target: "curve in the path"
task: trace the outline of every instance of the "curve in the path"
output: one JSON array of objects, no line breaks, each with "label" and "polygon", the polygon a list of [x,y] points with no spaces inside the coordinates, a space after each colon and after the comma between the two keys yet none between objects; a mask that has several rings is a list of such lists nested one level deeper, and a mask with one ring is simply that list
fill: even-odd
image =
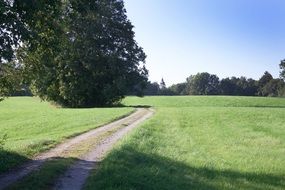
[{"label": "curve in the path", "polygon": [[97,163],[101,161],[108,151],[112,148],[115,143],[119,140],[127,133],[131,130],[136,127],[142,122],[147,119],[151,117],[154,112],[148,109],[143,109],[143,114],[138,118],[134,120],[131,120],[129,124],[125,127],[120,129],[111,135],[102,140],[98,146],[97,146],[91,151],[85,155],[71,167],[67,170],[65,174],[59,179],[54,189],[59,190],[80,190],[83,186],[91,170],[92,170],[96,167]]},{"label": "curve in the path", "polygon": [[[153,111],[149,109],[143,108],[138,108],[135,112],[128,116],[111,123],[82,134],[77,136],[62,143],[50,150],[37,156],[31,161],[23,165],[16,169],[0,175],[0,190],[1,190],[18,181],[19,180],[42,166],[44,162],[52,158],[59,157],[65,152],[70,150],[74,147],[79,144],[83,141],[90,138],[94,138],[98,137],[107,131],[116,129],[119,126],[126,126],[120,129],[116,132],[110,136],[104,139],[103,141],[107,140],[106,147],[101,144],[105,142],[103,142],[94,150],[84,155],[79,159],[87,161],[82,164],[82,168],[77,162],[72,168],[76,166],[79,167],[78,172],[80,172],[80,169],[87,167],[93,168],[93,160],[98,160],[96,155],[98,152],[98,148],[100,147],[104,149],[103,151],[108,149],[109,150],[113,144],[127,132],[152,115]],[[64,188],[64,184],[65,180],[60,180],[56,187],[62,184]],[[120,137],[119,132],[123,133]],[[67,172],[71,171],[73,169],[69,169]],[[101,158],[103,154],[99,154],[100,156]],[[109,138],[112,138],[108,141]],[[89,163],[89,167],[87,163]]]}]

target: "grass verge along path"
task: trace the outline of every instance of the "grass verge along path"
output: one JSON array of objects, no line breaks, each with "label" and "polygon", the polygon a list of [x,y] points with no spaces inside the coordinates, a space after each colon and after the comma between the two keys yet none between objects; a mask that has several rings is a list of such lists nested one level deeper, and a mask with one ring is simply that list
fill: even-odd
[{"label": "grass verge along path", "polygon": [[81,109],[75,109],[57,108],[46,102],[41,102],[38,98],[24,97],[17,97],[13,98],[9,98],[0,103],[0,139],[4,134],[8,137],[4,142],[4,146],[0,148],[0,174],[32,158],[36,155],[53,147],[57,144],[69,138],[103,125],[129,114],[135,109],[131,108],[103,108]]},{"label": "grass verge along path", "polygon": [[[19,170],[8,173],[4,176],[0,176],[0,189],[4,188],[13,183],[14,184],[7,189],[51,189],[56,180],[57,182],[56,189],[80,189],[88,175],[90,170],[95,167],[97,162],[101,160],[107,151],[111,149],[113,144],[125,135],[129,131],[135,127],[140,123],[152,115],[151,111],[140,107],[137,111],[127,117],[121,119],[73,138],[51,150],[38,156],[36,159],[25,165]],[[58,180],[55,179],[66,170],[67,170],[65,175]],[[72,167],[68,170],[66,169],[72,165]],[[21,177],[23,180],[18,181]],[[27,176],[30,172],[31,174]]]},{"label": "grass verge along path", "polygon": [[236,190],[240,189],[277,190],[285,189],[285,99],[279,98],[226,97],[195,97],[147,97],[142,99],[131,97],[124,100],[129,105],[153,105],[157,113],[141,127],[136,130],[113,149],[97,170],[91,173],[84,190],[95,189],[121,190],[128,189],[152,190],[159,189],[177,189],[181,190],[196,189],[204,190],[215,189]]}]

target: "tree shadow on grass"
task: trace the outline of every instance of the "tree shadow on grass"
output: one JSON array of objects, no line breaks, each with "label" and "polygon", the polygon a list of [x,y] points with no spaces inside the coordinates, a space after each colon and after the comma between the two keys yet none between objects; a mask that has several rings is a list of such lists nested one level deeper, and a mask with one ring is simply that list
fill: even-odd
[{"label": "tree shadow on grass", "polygon": [[[264,105],[266,106],[258,105],[253,106],[251,107],[260,108],[285,108],[285,106],[272,106],[266,105],[268,106]],[[285,100],[285,99],[284,98],[284,100]]]},{"label": "tree shadow on grass", "polygon": [[[142,153],[128,146],[125,146],[120,149],[111,152],[103,162],[99,166],[99,170],[91,175],[85,189],[116,189],[157,190],[172,190],[177,189],[181,190],[196,189],[204,190],[215,189],[251,189],[255,190],[270,189],[285,189],[285,176],[262,173],[255,173],[227,170],[219,170],[214,168],[204,167],[197,167],[156,155]],[[48,189],[53,187],[57,178],[65,172],[69,165],[77,161],[86,162],[86,165],[98,164],[98,163],[81,160],[74,158],[54,158],[47,161],[41,168],[41,170],[36,170],[8,189]],[[1,155],[5,155],[9,158],[14,159],[21,157],[18,155],[1,151]]]},{"label": "tree shadow on grass", "polygon": [[[0,189],[13,190],[19,190],[17,189],[25,190],[29,190],[31,189],[36,190],[49,189],[53,189],[54,186],[58,177],[64,173],[69,167],[71,165],[77,161],[81,161],[79,159],[70,157],[70,158],[55,157],[47,159],[39,160],[32,160],[14,153],[9,152],[1,150],[0,155],[12,160],[19,159],[20,162],[16,165],[7,164],[5,168],[4,167],[0,168],[4,171],[0,175]],[[83,161],[89,164],[94,164],[87,161]]]},{"label": "tree shadow on grass", "polygon": [[198,167],[187,165],[182,162],[172,160],[156,155],[150,155],[139,152],[129,147],[123,147],[123,148],[110,154],[102,164],[99,171],[92,176],[87,184],[87,189],[91,189],[95,186],[99,189],[133,189],[142,190],[167,189],[171,190],[176,189],[182,190],[195,189],[205,190],[214,189],[252,189],[256,190],[267,189],[285,189],[285,176],[262,173],[255,173],[226,170],[219,170],[214,168],[202,167]]},{"label": "tree shadow on grass", "polygon": [[129,106],[124,106],[126,107],[139,108],[150,108],[153,106],[145,105],[131,105]]},{"label": "tree shadow on grass", "polygon": [[127,105],[121,103],[115,104],[109,108],[115,108],[113,107],[117,108],[121,108],[125,107],[130,108],[150,108],[153,106],[149,105],[141,104]]},{"label": "tree shadow on grass", "polygon": [[[65,172],[71,165],[77,161],[80,161],[76,158],[69,158],[55,157],[48,159],[44,160],[40,160],[43,164],[36,168],[32,170],[28,173],[20,178],[16,181],[6,186],[6,190],[19,190],[17,189],[26,190],[31,190],[29,189],[37,190],[50,189],[54,189],[54,187],[56,183],[58,178],[65,173]],[[87,162],[90,164],[90,162],[86,161]]]},{"label": "tree shadow on grass", "polygon": [[27,162],[30,160],[26,157],[14,152],[5,150],[4,149],[0,149],[0,175],[5,172],[6,172],[12,168],[16,167],[17,166],[22,163]]},{"label": "tree shadow on grass", "polygon": [[60,107],[58,108],[67,109],[75,109],[73,110],[80,109],[87,109],[102,108],[150,108],[153,106],[149,105],[127,105],[119,103],[120,104],[108,105],[97,107],[86,107],[76,108],[64,107]]}]

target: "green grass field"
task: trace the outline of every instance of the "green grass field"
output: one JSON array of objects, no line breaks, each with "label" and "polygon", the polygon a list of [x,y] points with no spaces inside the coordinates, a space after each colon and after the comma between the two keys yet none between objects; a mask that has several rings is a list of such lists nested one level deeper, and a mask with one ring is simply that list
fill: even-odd
[{"label": "green grass field", "polygon": [[0,102],[0,139],[6,134],[7,138],[2,150],[0,146],[0,173],[6,171],[12,167],[21,163],[39,153],[52,147],[65,139],[97,127],[130,113],[134,109],[129,107],[123,108],[105,108],[83,109],[69,109],[57,108],[46,102],[41,102],[38,98],[22,97],[16,97],[14,98],[9,98],[2,102]]},{"label": "green grass field", "polygon": [[277,98],[231,97],[193,97],[147,97],[143,98],[129,97],[123,101],[127,105],[150,105],[155,107],[156,111],[155,116],[133,132],[112,150],[100,166],[98,171],[92,173],[84,189],[119,189],[123,190],[128,189],[181,189],[248,189],[263,190],[271,189],[277,190],[285,189],[285,99]]}]

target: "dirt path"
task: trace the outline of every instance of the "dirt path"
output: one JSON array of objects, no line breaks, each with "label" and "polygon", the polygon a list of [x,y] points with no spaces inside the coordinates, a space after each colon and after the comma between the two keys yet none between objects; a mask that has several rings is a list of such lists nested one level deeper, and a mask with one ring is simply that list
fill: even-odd
[{"label": "dirt path", "polygon": [[45,161],[57,157],[61,157],[64,153],[70,151],[82,142],[92,138],[100,137],[100,135],[112,130],[118,129],[117,131],[101,140],[98,146],[96,146],[94,150],[89,151],[80,157],[80,161],[76,162],[66,173],[63,177],[59,179],[57,185],[56,183],[55,189],[81,189],[85,181],[88,176],[90,171],[96,166],[96,162],[100,161],[106,153],[108,151],[112,148],[113,145],[129,131],[145,120],[149,118],[154,113],[150,109],[142,108],[138,108],[134,113],[126,117],[101,127],[82,134],[64,142],[53,149],[49,151],[39,155],[33,160],[30,162],[25,164],[16,170],[14,170],[0,176],[0,190],[14,183],[20,179],[27,175],[33,171],[40,168]]},{"label": "dirt path", "polygon": [[131,130],[136,127],[142,122],[151,116],[153,112],[150,111],[146,109],[144,109],[141,115],[141,117],[129,123],[127,126],[120,129],[111,135],[102,140],[98,146],[87,154],[82,157],[80,161],[76,162],[65,174],[65,175],[61,177],[55,187],[55,189],[66,190],[78,190],[82,188],[91,170],[95,168],[97,163],[101,161],[106,153],[113,147],[113,145],[127,133]]}]

